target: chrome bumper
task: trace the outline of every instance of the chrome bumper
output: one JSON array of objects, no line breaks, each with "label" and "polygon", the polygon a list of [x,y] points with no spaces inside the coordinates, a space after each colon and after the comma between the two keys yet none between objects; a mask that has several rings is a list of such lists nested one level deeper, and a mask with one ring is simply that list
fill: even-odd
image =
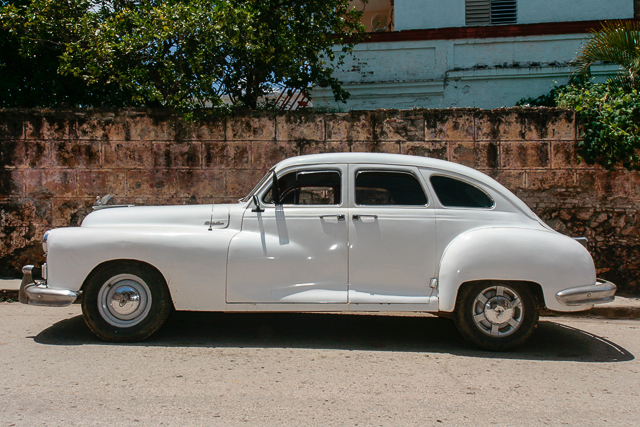
[{"label": "chrome bumper", "polygon": [[19,295],[19,299],[20,303],[39,306],[62,307],[70,305],[77,299],[79,292],[63,289],[48,288],[46,280],[38,278],[34,279],[34,275],[40,276],[40,269],[31,265],[27,265],[22,268],[23,273],[23,277],[20,288]]},{"label": "chrome bumper", "polygon": [[573,288],[566,289],[557,293],[555,298],[562,304],[568,306],[575,306],[582,305],[597,304],[609,302],[615,299],[614,295],[617,289],[616,285],[608,281],[597,279],[595,284]]}]

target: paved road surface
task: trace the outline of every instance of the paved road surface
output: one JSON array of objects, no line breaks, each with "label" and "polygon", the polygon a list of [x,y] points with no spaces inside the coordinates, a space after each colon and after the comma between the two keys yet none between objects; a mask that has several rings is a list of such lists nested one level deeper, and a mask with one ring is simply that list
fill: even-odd
[{"label": "paved road surface", "polygon": [[298,315],[264,314],[238,315],[181,313],[173,316],[166,328],[146,343],[131,345],[107,344],[96,339],[84,324],[77,305],[66,308],[42,308],[0,302],[0,426],[88,426],[92,425],[133,426],[147,425],[192,426],[520,426],[638,426],[640,402],[640,321],[561,318],[544,318],[532,340],[520,350],[503,354],[478,351],[465,344],[449,321],[432,317],[396,317],[357,315]]}]

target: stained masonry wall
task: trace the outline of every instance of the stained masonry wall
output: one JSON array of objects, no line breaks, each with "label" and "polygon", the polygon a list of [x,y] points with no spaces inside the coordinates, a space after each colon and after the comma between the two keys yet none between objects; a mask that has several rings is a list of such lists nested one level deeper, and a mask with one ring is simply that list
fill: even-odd
[{"label": "stained masonry wall", "polygon": [[44,260],[40,240],[45,230],[52,227],[77,226],[91,210],[97,196],[114,193],[116,203],[153,204],[188,204],[218,202],[233,201],[248,192],[270,166],[289,156],[322,152],[359,151],[398,153],[434,157],[464,164],[485,172],[512,190],[552,227],[568,235],[588,237],[599,275],[617,283],[624,294],[640,293],[640,250],[637,212],[640,205],[640,174],[622,170],[608,171],[575,162],[577,126],[574,113],[565,110],[512,108],[495,110],[459,109],[435,110],[385,110],[319,114],[315,113],[249,114],[239,117],[205,120],[189,123],[165,111],[141,111],[0,110],[0,275],[16,275],[24,263]]}]

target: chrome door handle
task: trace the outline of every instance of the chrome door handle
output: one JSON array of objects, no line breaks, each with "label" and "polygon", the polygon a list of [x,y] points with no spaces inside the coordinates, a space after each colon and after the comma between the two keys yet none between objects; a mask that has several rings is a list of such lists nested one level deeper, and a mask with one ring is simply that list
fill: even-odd
[{"label": "chrome door handle", "polygon": [[338,221],[344,221],[345,219],[345,215],[343,214],[333,214],[331,215],[320,215],[321,220],[322,219],[329,218],[337,218]]},{"label": "chrome door handle", "polygon": [[352,216],[353,220],[358,220],[362,218],[363,217],[371,217],[377,220],[378,216],[374,214],[355,214]]}]

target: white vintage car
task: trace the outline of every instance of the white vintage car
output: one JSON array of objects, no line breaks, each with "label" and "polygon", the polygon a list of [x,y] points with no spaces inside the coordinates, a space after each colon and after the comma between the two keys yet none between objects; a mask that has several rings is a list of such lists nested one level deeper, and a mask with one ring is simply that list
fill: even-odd
[{"label": "white vintage car", "polygon": [[584,239],[574,239],[557,233],[542,222],[522,201],[493,179],[468,167],[436,159],[391,154],[345,153],[293,157],[276,164],[248,195],[235,204],[146,207],[119,207],[99,209],[87,216],[80,227],[47,230],[42,243],[48,259],[41,269],[26,265],[19,298],[22,303],[47,306],[67,306],[81,295],[82,311],[87,324],[98,337],[111,341],[139,341],[148,337],[164,325],[171,309],[193,311],[251,312],[351,312],[360,311],[427,312],[453,319],[463,337],[484,349],[504,350],[523,343],[536,328],[540,310],[579,311],[614,299],[616,285],[596,278],[594,265]]}]

